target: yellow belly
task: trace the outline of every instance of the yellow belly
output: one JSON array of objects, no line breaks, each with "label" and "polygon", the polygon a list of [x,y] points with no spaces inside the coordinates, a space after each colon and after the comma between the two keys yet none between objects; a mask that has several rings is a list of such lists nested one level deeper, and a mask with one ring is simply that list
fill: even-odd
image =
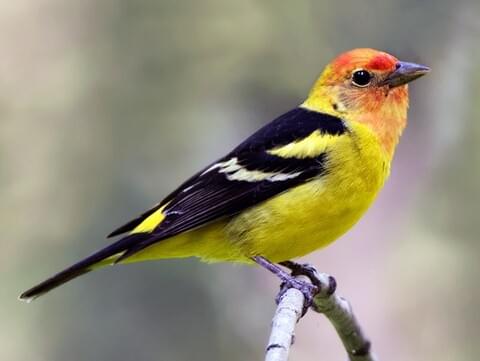
[{"label": "yellow belly", "polygon": [[221,220],[193,231],[162,241],[127,259],[126,263],[153,259],[197,256],[207,261],[226,261],[249,262],[252,255],[261,255],[274,262],[278,262],[302,256],[331,243],[351,228],[360,218],[372,203],[389,173],[389,160],[370,131],[362,126],[357,125],[352,127],[352,134],[343,138],[328,154],[327,174],[272,198],[265,202],[249,209],[229,220]]}]

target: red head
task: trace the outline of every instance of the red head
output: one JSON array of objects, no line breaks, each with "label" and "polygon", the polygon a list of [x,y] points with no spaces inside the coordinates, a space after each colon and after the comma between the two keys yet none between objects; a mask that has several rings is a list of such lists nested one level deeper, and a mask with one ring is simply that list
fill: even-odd
[{"label": "red head", "polygon": [[308,108],[336,115],[348,121],[365,123],[376,133],[387,152],[392,154],[399,137],[406,124],[406,120],[408,104],[408,94],[407,83],[427,73],[429,69],[424,66],[400,61],[392,55],[373,49],[363,48],[349,51],[338,56],[327,66],[313,88],[304,105]]}]

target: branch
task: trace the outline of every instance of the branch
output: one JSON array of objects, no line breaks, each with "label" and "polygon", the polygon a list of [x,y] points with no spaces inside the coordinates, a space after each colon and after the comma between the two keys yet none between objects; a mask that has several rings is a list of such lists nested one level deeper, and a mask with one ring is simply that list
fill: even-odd
[{"label": "branch", "polygon": [[[344,346],[350,361],[379,361],[371,351],[371,345],[362,330],[353,312],[349,302],[335,293],[335,280],[330,276],[326,274],[317,275],[318,284],[321,285],[320,292],[315,295],[313,299],[312,309],[317,312],[322,313],[327,317],[334,327]],[[305,300],[304,295],[298,290],[290,288],[280,298],[272,324],[272,328],[270,337],[266,351],[265,361],[287,361],[290,347],[293,343],[294,337],[294,328],[301,316]],[[300,276],[305,281],[306,277]]]},{"label": "branch", "polygon": [[319,294],[314,297],[312,309],[317,312],[322,313],[327,317],[334,327],[344,346],[350,361],[377,361],[376,357],[371,351],[371,344],[365,335],[359,323],[352,310],[351,306],[347,300],[339,296],[334,291],[333,293],[325,292],[334,279],[330,276],[326,274],[320,274],[318,278],[323,285],[322,290]]},{"label": "branch", "polygon": [[284,293],[279,302],[272,322],[272,329],[266,350],[266,354],[265,361],[287,361],[290,348],[294,341],[294,332],[295,326],[302,314],[302,311],[305,299],[304,295],[299,290],[291,288]]}]

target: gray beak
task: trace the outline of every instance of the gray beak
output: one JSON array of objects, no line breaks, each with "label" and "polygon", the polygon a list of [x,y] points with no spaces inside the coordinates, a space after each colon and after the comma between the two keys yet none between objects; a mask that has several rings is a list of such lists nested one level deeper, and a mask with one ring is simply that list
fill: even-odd
[{"label": "gray beak", "polygon": [[387,85],[391,88],[397,87],[408,83],[426,74],[430,71],[430,68],[426,66],[418,64],[406,62],[398,62],[395,71],[388,75],[386,79],[382,83],[382,85]]}]

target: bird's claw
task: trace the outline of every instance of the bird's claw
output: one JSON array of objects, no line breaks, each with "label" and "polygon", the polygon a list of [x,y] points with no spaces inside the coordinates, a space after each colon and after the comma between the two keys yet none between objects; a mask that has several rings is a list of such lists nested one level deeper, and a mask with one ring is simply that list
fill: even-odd
[{"label": "bird's claw", "polygon": [[[280,265],[290,269],[292,271],[291,274],[286,273],[280,266],[269,261],[262,256],[253,256],[252,260],[277,276],[282,282],[279,294],[277,295],[276,300],[277,306],[282,299],[288,289],[293,288],[299,290],[304,296],[304,305],[302,314],[302,318],[306,314],[307,310],[313,305],[314,298],[322,292],[322,296],[330,296],[335,292],[336,286],[336,282],[334,278],[328,275],[328,280],[325,280],[317,271],[313,266],[306,264],[300,264],[295,262],[289,261],[280,262]],[[309,280],[309,281],[301,279],[297,276],[306,276]]]},{"label": "bird's claw", "polygon": [[334,293],[336,289],[336,281],[333,277],[329,276],[328,283],[328,289],[323,290],[325,284],[321,282],[319,278],[319,274],[316,268],[308,263],[302,264],[291,261],[286,261],[279,263],[283,266],[291,270],[291,275],[295,277],[298,276],[305,276],[309,278],[312,284],[318,288],[318,292],[323,291],[328,295],[330,295]]},{"label": "bird's claw", "polygon": [[292,275],[290,278],[284,279],[280,287],[280,291],[276,298],[277,306],[287,291],[292,288],[299,290],[304,296],[304,304],[301,317],[303,317],[311,306],[312,306],[315,295],[317,295],[320,289],[315,285],[307,281],[304,281],[296,278]]}]

